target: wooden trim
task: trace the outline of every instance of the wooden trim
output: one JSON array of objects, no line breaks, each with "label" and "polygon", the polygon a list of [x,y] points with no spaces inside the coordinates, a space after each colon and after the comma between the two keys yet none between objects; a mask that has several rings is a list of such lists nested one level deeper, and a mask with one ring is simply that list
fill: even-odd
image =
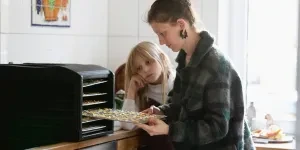
[{"label": "wooden trim", "polygon": [[50,150],[61,150],[78,149],[91,146],[100,144],[112,141],[123,139],[136,136],[139,135],[140,131],[141,130],[129,131],[119,130],[121,131],[115,131],[114,133],[107,136],[97,138],[83,141],[77,142],[65,142],[51,145],[39,147],[33,148],[29,150],[41,150],[45,149]]},{"label": "wooden trim", "polygon": [[131,137],[126,139],[119,140],[117,143],[117,150],[137,150],[139,147],[140,141],[139,136],[133,136],[135,137]]}]

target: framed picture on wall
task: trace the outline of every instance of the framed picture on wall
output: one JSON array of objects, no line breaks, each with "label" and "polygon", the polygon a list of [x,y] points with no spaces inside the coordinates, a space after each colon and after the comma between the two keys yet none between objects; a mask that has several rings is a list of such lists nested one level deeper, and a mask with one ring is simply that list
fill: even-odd
[{"label": "framed picture on wall", "polygon": [[30,0],[32,1],[31,14],[31,25],[34,26],[44,26],[63,27],[70,27],[70,1],[72,0]]}]

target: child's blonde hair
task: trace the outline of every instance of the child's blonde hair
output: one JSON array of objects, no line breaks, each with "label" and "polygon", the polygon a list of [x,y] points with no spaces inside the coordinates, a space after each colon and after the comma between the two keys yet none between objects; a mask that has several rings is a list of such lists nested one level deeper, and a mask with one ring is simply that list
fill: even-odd
[{"label": "child's blonde hair", "polygon": [[[136,45],[131,51],[128,57],[125,70],[125,89],[126,93],[128,92],[129,84],[132,77],[133,76],[137,73],[136,66],[138,64],[134,64],[134,60],[138,57],[140,57],[145,60],[151,62],[156,60],[161,66],[162,68],[163,79],[162,82],[162,93],[163,103],[166,103],[167,95],[168,78],[172,73],[173,75],[172,66],[168,56],[163,52],[157,44],[151,42],[145,41]],[[139,90],[137,94],[138,98],[136,101],[138,105],[140,110],[146,109],[147,105],[146,104],[147,98],[145,94],[147,90],[147,84],[144,88]]]}]

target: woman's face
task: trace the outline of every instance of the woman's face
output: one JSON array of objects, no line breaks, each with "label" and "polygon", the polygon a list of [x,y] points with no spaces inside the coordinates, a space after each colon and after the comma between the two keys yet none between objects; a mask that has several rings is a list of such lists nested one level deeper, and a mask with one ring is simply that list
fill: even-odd
[{"label": "woman's face", "polygon": [[180,35],[180,31],[183,29],[181,29],[179,24],[178,23],[174,24],[166,23],[161,23],[153,22],[150,24],[153,30],[158,36],[160,44],[161,45],[165,45],[171,49],[172,49],[173,52],[177,52],[181,50],[183,46],[184,42],[181,38]]},{"label": "woman's face", "polygon": [[147,83],[154,84],[160,84],[162,81],[162,68],[160,64],[157,60],[146,60],[140,57],[136,57],[134,61],[135,64],[139,64],[137,65],[136,66],[137,74],[138,74],[145,79]]}]

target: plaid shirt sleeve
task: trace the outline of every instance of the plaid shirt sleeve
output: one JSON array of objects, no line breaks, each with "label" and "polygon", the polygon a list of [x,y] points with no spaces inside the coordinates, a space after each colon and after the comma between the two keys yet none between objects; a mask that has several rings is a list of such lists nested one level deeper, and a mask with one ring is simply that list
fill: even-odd
[{"label": "plaid shirt sleeve", "polygon": [[218,141],[219,140],[224,138],[227,134],[229,127],[230,113],[230,108],[231,96],[230,98],[231,89],[230,87],[232,82],[231,79],[231,72],[226,69],[222,71],[218,71],[215,75],[210,78],[213,79],[206,82],[208,83],[204,83],[205,87],[204,93],[198,97],[191,97],[190,100],[195,102],[195,104],[203,99],[205,103],[205,112],[203,119],[199,120],[192,120],[178,121],[174,122],[169,125],[169,135],[173,138],[172,140],[176,142],[188,142],[194,145],[203,145]]}]

